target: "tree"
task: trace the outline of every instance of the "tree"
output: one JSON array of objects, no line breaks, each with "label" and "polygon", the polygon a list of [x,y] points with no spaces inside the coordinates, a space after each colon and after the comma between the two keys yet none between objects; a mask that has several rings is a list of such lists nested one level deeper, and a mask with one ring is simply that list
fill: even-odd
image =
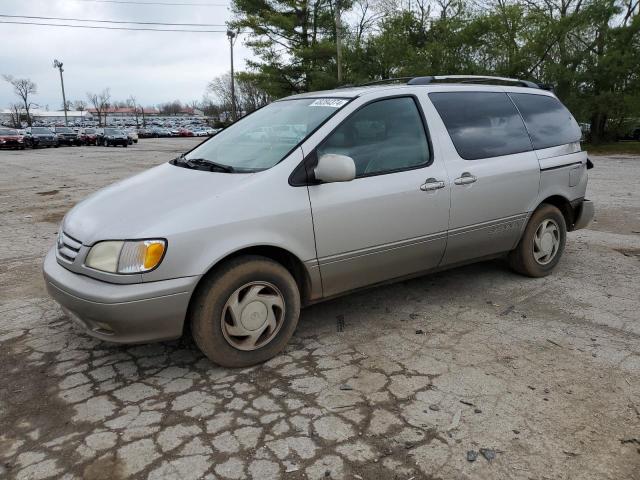
[{"label": "tree", "polygon": [[81,100],[76,100],[73,105],[76,110],[82,112],[86,110],[87,104],[85,101]]},{"label": "tree", "polygon": [[133,95],[130,95],[126,101],[127,107],[133,109],[133,110],[135,117],[136,122],[136,126],[139,126],[138,120],[139,112],[137,104],[136,99]]},{"label": "tree", "polygon": [[10,120],[13,127],[18,129],[22,128],[21,120],[22,114],[22,108],[21,104],[17,103],[11,104],[9,109],[10,113]]},{"label": "tree", "polygon": [[[260,85],[261,79],[259,74],[247,72],[238,72],[236,75],[236,86],[235,93],[236,111],[240,112],[249,113],[265,105],[270,102],[272,98]],[[213,79],[207,86],[207,92],[211,93],[218,101],[219,109],[224,112],[229,116],[232,111],[232,97],[230,85],[231,83],[230,73],[226,73]]]},{"label": "tree", "polygon": [[110,105],[111,98],[110,89],[106,87],[101,93],[95,93],[87,92],[87,97],[89,101],[92,105],[96,112],[98,119],[99,126],[102,126],[102,117],[104,114],[104,121],[106,126],[107,111]]},{"label": "tree", "polygon": [[30,114],[30,109],[35,105],[31,100],[32,95],[37,94],[37,85],[28,78],[15,78],[11,75],[3,75],[4,80],[11,84],[14,90],[14,92],[20,99],[25,112],[28,125],[32,126],[32,120]]}]

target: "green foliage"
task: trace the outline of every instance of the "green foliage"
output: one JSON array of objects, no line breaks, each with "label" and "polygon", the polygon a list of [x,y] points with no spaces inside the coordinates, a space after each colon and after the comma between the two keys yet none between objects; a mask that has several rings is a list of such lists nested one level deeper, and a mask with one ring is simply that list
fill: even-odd
[{"label": "green foliage", "polygon": [[[489,0],[485,3],[469,0],[413,0],[396,4],[393,0],[355,0],[351,5],[340,1],[343,23],[343,61],[344,83],[357,84],[386,78],[436,74],[486,74],[531,79],[550,84],[579,120],[591,124],[592,141],[597,142],[615,137],[631,118],[640,119],[640,4],[636,0]],[[257,84],[275,98],[298,92],[336,87],[336,32],[334,10],[336,0],[234,0],[235,26],[251,33],[247,45],[253,49],[257,60],[248,63]]]}]

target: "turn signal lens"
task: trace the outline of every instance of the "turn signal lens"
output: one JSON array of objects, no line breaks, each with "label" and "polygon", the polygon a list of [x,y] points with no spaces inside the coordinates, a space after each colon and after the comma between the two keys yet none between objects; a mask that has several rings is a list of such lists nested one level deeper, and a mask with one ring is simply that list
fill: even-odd
[{"label": "turn signal lens", "polygon": [[160,262],[163,256],[165,250],[165,246],[164,241],[152,240],[154,241],[146,241],[145,244],[146,249],[144,261],[143,266],[145,270],[150,270],[156,267]]},{"label": "turn signal lens", "polygon": [[144,273],[157,267],[162,260],[166,249],[166,241],[159,239],[155,240],[125,241],[106,241],[95,244],[90,251],[85,262],[87,267],[111,273],[126,274]]}]

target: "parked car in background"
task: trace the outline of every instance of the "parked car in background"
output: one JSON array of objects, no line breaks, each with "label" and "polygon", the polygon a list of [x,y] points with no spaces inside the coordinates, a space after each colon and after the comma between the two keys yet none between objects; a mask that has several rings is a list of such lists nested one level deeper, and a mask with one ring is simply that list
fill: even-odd
[{"label": "parked car in background", "polygon": [[80,130],[79,135],[80,140],[83,145],[99,145],[98,131],[93,128],[85,128]]},{"label": "parked car in background", "polygon": [[147,128],[140,128],[136,131],[138,132],[138,137],[141,138],[149,138],[153,137],[153,133],[151,129]]},{"label": "parked car in background", "polygon": [[0,149],[4,148],[19,149],[24,149],[27,147],[31,146],[30,136],[21,133],[18,130],[5,128],[0,128]]},{"label": "parked car in background", "polygon": [[81,141],[78,133],[69,127],[58,127],[58,125],[55,129],[55,133],[57,137],[59,145],[79,146],[81,145]]},{"label": "parked car in background", "polygon": [[131,145],[134,143],[138,143],[139,136],[136,130],[134,129],[128,129],[125,131],[128,137],[129,141],[129,145]]},{"label": "parked car in background", "polygon": [[197,127],[192,130],[193,136],[200,137],[204,137],[208,136],[208,133],[206,129]]},{"label": "parked car in background", "polygon": [[106,147],[112,146],[116,146],[120,145],[126,148],[129,144],[129,138],[126,132],[122,130],[114,128],[105,128],[102,137],[102,145]]},{"label": "parked car in background", "polygon": [[58,138],[54,132],[47,127],[31,127],[28,131],[30,135],[33,148],[44,147],[53,147],[57,148],[59,145]]}]

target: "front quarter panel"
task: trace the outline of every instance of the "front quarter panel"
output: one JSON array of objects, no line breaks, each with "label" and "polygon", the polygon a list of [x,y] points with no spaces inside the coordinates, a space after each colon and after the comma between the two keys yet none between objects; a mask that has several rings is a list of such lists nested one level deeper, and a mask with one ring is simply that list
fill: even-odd
[{"label": "front quarter panel", "polygon": [[255,175],[252,181],[246,182],[227,192],[219,199],[209,198],[206,203],[194,205],[192,209],[183,211],[180,222],[186,228],[167,236],[168,246],[164,260],[156,270],[143,275],[143,281],[147,282],[185,276],[203,275],[222,259],[231,254],[252,246],[275,246],[287,250],[303,262],[313,262],[316,256],[310,205],[306,188],[291,187],[288,183],[288,177],[292,170],[303,158],[302,151],[298,148],[284,161],[270,169]]}]

